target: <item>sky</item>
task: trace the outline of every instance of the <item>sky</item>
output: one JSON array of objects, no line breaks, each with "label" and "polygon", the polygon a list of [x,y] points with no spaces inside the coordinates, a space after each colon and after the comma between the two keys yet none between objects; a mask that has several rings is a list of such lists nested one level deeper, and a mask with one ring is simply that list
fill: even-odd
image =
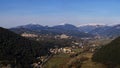
[{"label": "sky", "polygon": [[72,24],[77,26],[87,24],[103,24],[110,25],[119,24],[120,22],[120,0],[0,0],[0,27],[4,27],[9,28],[21,25],[32,24],[36,24],[52,26],[61,24],[65,23]]}]

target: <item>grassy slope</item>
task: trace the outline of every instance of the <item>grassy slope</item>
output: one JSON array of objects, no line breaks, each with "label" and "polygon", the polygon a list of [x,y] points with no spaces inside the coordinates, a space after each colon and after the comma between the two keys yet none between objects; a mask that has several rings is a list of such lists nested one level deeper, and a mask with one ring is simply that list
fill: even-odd
[{"label": "grassy slope", "polygon": [[64,53],[58,55],[54,55],[45,65],[44,68],[65,68],[63,67],[70,59],[70,58],[68,54],[62,54]]},{"label": "grassy slope", "polygon": [[85,56],[83,57],[87,57],[90,59],[88,60],[83,62],[81,68],[106,68],[106,66],[100,63],[93,62],[92,63],[91,58],[93,54],[91,53],[83,53],[77,56],[78,57],[70,58],[68,54],[64,54],[54,55],[44,66],[44,68],[67,68],[67,66],[66,66],[68,63],[74,61],[72,62],[76,61],[76,58],[79,58]]},{"label": "grassy slope", "polygon": [[102,64],[93,62],[91,61],[92,53],[86,53],[82,56],[88,57],[90,59],[88,60],[83,62],[82,67],[80,68],[106,68],[106,66]]},{"label": "grassy slope", "polygon": [[[104,64],[93,62],[91,59],[93,54],[91,53],[86,53],[82,56],[90,57],[88,58],[90,59],[84,62],[83,63],[81,68],[107,68]],[[114,68],[120,68],[120,65],[119,65]]]}]

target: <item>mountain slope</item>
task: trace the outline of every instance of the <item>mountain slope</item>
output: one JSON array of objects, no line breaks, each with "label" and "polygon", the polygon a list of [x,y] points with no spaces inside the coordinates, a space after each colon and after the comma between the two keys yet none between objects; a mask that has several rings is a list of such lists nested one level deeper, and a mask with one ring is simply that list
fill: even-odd
[{"label": "mountain slope", "polygon": [[101,36],[108,37],[116,37],[120,36],[120,25],[117,25],[113,26],[109,26],[97,28],[89,32],[89,33],[93,34],[97,34]]},{"label": "mountain slope", "polygon": [[87,32],[87,33],[97,28],[104,27],[106,25],[86,25],[78,27],[80,31]]},{"label": "mountain slope", "polygon": [[114,64],[112,65],[116,64],[120,64],[120,57],[119,59],[120,55],[120,37],[117,38],[110,43],[104,46],[98,50],[97,50],[93,56],[92,60],[96,62],[100,62],[106,64]]},{"label": "mountain slope", "polygon": [[53,26],[52,28],[65,30],[77,30],[79,29],[75,26],[70,24],[63,24],[65,25],[61,25]]},{"label": "mountain slope", "polygon": [[25,25],[16,27],[19,28],[23,28],[35,30],[40,29],[45,29],[45,27],[41,25],[37,24],[29,24]]},{"label": "mountain slope", "polygon": [[111,27],[109,26],[105,26],[103,27],[99,27],[94,29],[89,32],[89,33],[94,34],[98,34],[102,36],[106,35],[105,34],[104,32],[109,30]]},{"label": "mountain slope", "polygon": [[30,64],[32,64],[36,59],[36,57],[44,55],[46,55],[48,52],[46,48],[37,42],[30,40],[29,40],[18,35],[6,29],[0,27],[0,61],[4,61],[5,60],[9,61],[9,63],[13,65],[13,64],[17,65],[21,65],[21,68],[30,68]]}]

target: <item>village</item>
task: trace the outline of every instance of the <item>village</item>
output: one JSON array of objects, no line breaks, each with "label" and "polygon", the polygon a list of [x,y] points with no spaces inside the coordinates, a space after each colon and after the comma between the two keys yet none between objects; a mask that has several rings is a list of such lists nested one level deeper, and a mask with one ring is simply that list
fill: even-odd
[{"label": "village", "polygon": [[[21,36],[31,39],[33,39],[39,42],[39,41],[43,40],[42,41],[47,40],[51,41],[49,40],[57,40],[59,41],[68,40],[70,41],[68,41],[70,45],[69,46],[67,45],[68,46],[59,47],[59,45],[56,45],[51,48],[49,48],[50,53],[49,54],[45,56],[41,56],[36,58],[37,61],[31,65],[33,68],[44,68],[44,67],[49,61],[50,60],[52,59],[50,58],[54,59],[54,56],[60,55],[62,56],[66,55],[71,58],[73,58],[83,53],[87,52],[92,53],[98,48],[100,48],[99,43],[94,41],[90,41],[94,39],[88,38],[80,38],[82,39],[75,38],[75,39],[76,40],[72,40],[70,39],[74,39],[72,36],[68,36],[64,34],[54,36],[46,35],[39,35],[26,33],[22,33],[24,34],[21,34]],[[94,40],[96,39],[100,39],[97,37],[96,36]],[[63,45],[62,42],[61,45]],[[64,41],[63,43],[65,44]]]},{"label": "village", "polygon": [[59,55],[63,54],[70,55],[68,56],[72,58],[78,56],[80,54],[85,53],[83,52],[88,52],[93,53],[97,47],[96,45],[92,45],[91,47],[85,46],[81,46],[83,45],[79,46],[73,46],[69,47],[57,48],[58,47],[54,48],[50,48],[50,50],[49,50],[51,54],[46,56],[42,56],[37,58],[38,60],[38,62],[32,64],[33,67],[36,68],[45,68],[43,67],[44,65],[44,64],[48,62],[50,58],[51,59],[54,55]]}]

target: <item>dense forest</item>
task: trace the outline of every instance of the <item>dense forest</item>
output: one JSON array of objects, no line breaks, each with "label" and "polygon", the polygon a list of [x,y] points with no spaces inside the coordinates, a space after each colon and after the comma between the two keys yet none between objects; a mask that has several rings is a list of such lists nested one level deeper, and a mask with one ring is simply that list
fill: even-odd
[{"label": "dense forest", "polygon": [[0,63],[11,64],[12,66],[12,68],[16,67],[19,68],[30,68],[30,65],[34,62],[35,62],[37,57],[42,56],[48,54],[49,51],[48,50],[44,45],[32,40],[29,40],[14,33],[6,29],[0,27]]},{"label": "dense forest", "polygon": [[108,67],[114,68],[115,66],[120,64],[120,37],[117,38],[110,43],[102,47],[98,50],[97,50],[93,56],[92,60],[96,62],[100,62],[104,64],[108,65]]}]

